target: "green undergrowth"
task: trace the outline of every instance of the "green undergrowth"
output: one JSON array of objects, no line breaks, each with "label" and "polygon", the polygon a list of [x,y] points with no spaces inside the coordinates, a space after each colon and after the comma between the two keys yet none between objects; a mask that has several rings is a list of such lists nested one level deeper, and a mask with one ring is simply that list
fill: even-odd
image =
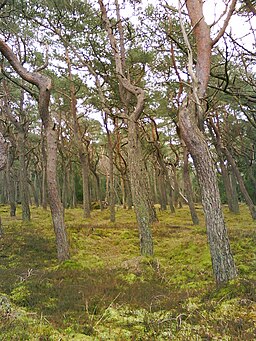
[{"label": "green undergrowth", "polygon": [[0,206],[0,215],[2,219],[4,233],[0,239],[0,340],[174,340],[255,340],[256,331],[255,324],[256,317],[255,294],[256,289],[255,226],[246,207],[242,204],[239,215],[231,215],[225,206],[224,211],[232,248],[239,273],[239,277],[225,286],[216,288],[213,280],[210,257],[201,206],[197,208],[201,223],[198,227],[192,225],[187,206],[176,210],[175,214],[161,211],[157,212],[160,220],[152,226],[155,256],[151,258],[139,257],[139,241],[134,212],[117,208],[115,224],[109,221],[109,211],[94,210],[89,219],[84,219],[81,208],[65,210],[65,218],[71,250],[71,259],[60,264],[56,259],[55,240],[49,211],[32,207],[32,221],[26,223],[22,222],[19,207],[15,218],[10,218],[8,206]]}]

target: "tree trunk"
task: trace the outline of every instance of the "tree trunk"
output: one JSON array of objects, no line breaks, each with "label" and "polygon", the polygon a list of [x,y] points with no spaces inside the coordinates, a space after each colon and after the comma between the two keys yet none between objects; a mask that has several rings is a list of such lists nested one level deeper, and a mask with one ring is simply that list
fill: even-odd
[{"label": "tree trunk", "polygon": [[56,237],[58,258],[61,261],[69,258],[69,248],[64,221],[63,210],[59,196],[57,185],[57,174],[56,170],[57,154],[57,146],[55,132],[54,130],[55,126],[51,120],[49,109],[50,97],[52,86],[52,82],[50,78],[38,72],[29,72],[19,61],[13,52],[5,42],[0,38],[0,50],[11,65],[21,78],[34,85],[36,85],[39,90],[39,96],[38,100],[39,112],[46,133],[47,149],[47,177],[48,193],[51,210],[54,229]]},{"label": "tree trunk", "polygon": [[123,209],[126,209],[127,205],[126,207],[126,196],[125,185],[124,174],[121,173],[120,176],[121,191],[122,193],[122,205]]},{"label": "tree trunk", "polygon": [[188,158],[188,152],[186,147],[184,147],[184,157],[183,172],[184,186],[187,199],[193,224],[196,225],[200,224],[199,223],[199,219],[195,208],[193,197],[193,193],[191,181],[189,173]]},{"label": "tree trunk", "polygon": [[36,207],[39,207],[39,202],[38,187],[37,189],[38,183],[37,178],[37,174],[35,174],[34,177],[35,178],[31,180],[30,184],[32,191],[34,199],[34,203]]},{"label": "tree trunk", "polygon": [[123,207],[129,209],[127,210],[132,209],[132,196],[131,191],[130,180],[126,171],[125,174],[121,174],[121,179],[123,195]]},{"label": "tree trunk", "polygon": [[13,175],[13,173],[11,169],[12,162],[13,162],[12,148],[9,144],[8,149],[8,157],[6,167],[6,175],[8,194],[8,198],[10,206],[10,216],[12,217],[16,216],[16,206],[15,189],[15,185]]},{"label": "tree trunk", "polygon": [[229,176],[232,190],[232,205],[234,208],[235,212],[239,213],[239,203],[237,189],[237,185],[236,178],[234,174],[233,170],[231,167],[231,171]]},{"label": "tree trunk", "polygon": [[235,195],[234,187],[233,187],[231,182],[231,178],[225,165],[224,162],[222,155],[219,155],[219,157],[221,172],[222,177],[224,186],[225,188],[229,210],[231,213],[238,214],[239,212],[239,207],[237,195]]},{"label": "tree trunk", "polygon": [[170,182],[169,175],[168,177],[169,181],[167,183],[168,190],[169,196],[168,194],[169,200],[170,212],[173,213],[175,213],[175,207],[173,201],[173,190],[171,185]]},{"label": "tree trunk", "polygon": [[223,147],[222,149],[224,154],[225,154],[228,161],[232,168],[236,178],[241,192],[250,211],[251,215],[254,220],[256,219],[256,208],[250,196],[249,195],[244,183],[243,179],[237,166],[234,159],[228,149]]},{"label": "tree trunk", "polygon": [[140,141],[138,134],[137,122],[130,121],[128,127],[128,163],[131,185],[131,189],[135,212],[136,214],[139,232],[140,243],[140,247],[141,255],[149,256],[153,256],[153,242],[151,229],[151,225],[154,220],[152,211],[153,209],[153,205],[149,199],[148,186],[144,161],[141,150]]},{"label": "tree trunk", "polygon": [[103,202],[102,195],[102,194],[100,186],[100,178],[97,172],[96,171],[96,167],[95,169],[91,169],[92,172],[95,177],[96,183],[96,195],[97,199],[99,202],[100,206],[100,210],[103,211],[103,207],[102,200]]},{"label": "tree trunk", "polygon": [[[68,208],[67,207],[67,187],[66,170],[66,166],[64,161],[62,161],[62,167],[61,171],[62,177],[60,185],[61,201],[64,209]],[[59,181],[60,183],[60,178]]]},{"label": "tree trunk", "polygon": [[56,131],[54,130],[54,126],[49,124],[46,131],[48,159],[47,157],[47,178],[48,192],[48,196],[52,217],[56,237],[57,247],[58,259],[62,261],[69,259],[69,250],[67,237],[64,220],[64,211],[59,196],[57,181],[57,171],[56,167],[57,163],[57,144]]},{"label": "tree trunk", "polygon": [[216,125],[214,125],[213,120],[209,119],[208,123],[208,127],[211,135],[214,141],[215,148],[219,159],[221,171],[223,182],[225,189],[229,210],[232,213],[239,213],[239,207],[238,203],[237,196],[234,195],[233,190],[233,186],[232,186],[227,167],[225,165],[223,157],[222,146],[221,137]]},{"label": "tree trunk", "polygon": [[177,176],[177,172],[176,167],[173,163],[171,166],[172,167],[173,179],[173,186],[174,188],[173,193],[173,197],[174,205],[177,209],[179,202],[179,186]]},{"label": "tree trunk", "polygon": [[191,86],[192,94],[185,97],[179,110],[179,125],[181,136],[185,143],[193,159],[197,174],[202,196],[202,201],[206,222],[206,226],[212,262],[214,276],[218,284],[222,283],[234,278],[237,274],[231,250],[222,212],[220,196],[214,166],[209,149],[202,131],[203,131],[204,116],[205,112],[204,107],[204,99],[208,85],[210,75],[212,48],[224,33],[230,18],[235,9],[236,0],[232,0],[222,27],[215,38],[212,40],[210,34],[210,27],[205,20],[203,10],[203,2],[200,0],[187,0],[185,3],[188,11],[188,15],[191,21],[192,31],[195,39],[196,47],[196,67],[194,72],[194,64],[191,46],[184,25],[181,20],[181,28],[188,53],[188,71],[191,78]]},{"label": "tree trunk", "polygon": [[127,174],[125,178],[125,186],[126,198],[127,208],[128,210],[132,209],[133,204],[132,197],[131,188],[130,179]]},{"label": "tree trunk", "polygon": [[19,181],[20,195],[22,210],[22,220],[25,221],[30,221],[31,217],[30,217],[29,196],[29,187],[27,173],[26,163],[25,156],[26,152],[25,147],[26,146],[25,139],[25,134],[22,130],[18,132],[18,137],[17,142],[19,154]]},{"label": "tree trunk", "polygon": [[108,147],[107,145],[108,150],[109,168],[109,202],[110,216],[110,220],[111,222],[115,222],[115,201],[114,182],[114,165],[113,150],[111,138],[110,133],[111,132],[107,131],[108,137]]},{"label": "tree trunk", "polygon": [[88,147],[89,143],[86,139],[85,143],[83,140],[83,136],[80,131],[77,116],[77,104],[76,91],[73,79],[71,64],[71,62],[68,51],[66,46],[66,60],[68,68],[68,73],[70,84],[70,89],[71,97],[70,106],[71,114],[73,118],[73,122],[74,138],[76,146],[78,150],[81,167],[82,171],[83,191],[83,208],[84,218],[90,218],[90,202],[89,181],[89,174],[90,170],[89,165],[89,156]]},{"label": "tree trunk", "polygon": [[[2,134],[2,132],[0,132],[0,170],[3,170],[5,168],[8,161],[7,144]],[[0,218],[0,236],[4,235],[3,234],[2,225],[1,216]]]},{"label": "tree trunk", "polygon": [[[145,92],[140,86],[135,86],[128,75],[126,68],[125,56],[124,35],[122,23],[118,1],[115,1],[117,20],[117,27],[119,35],[119,39],[118,43],[113,33],[112,24],[108,17],[106,8],[102,0],[98,0],[102,16],[101,17],[107,33],[111,46],[115,62],[116,73],[118,80],[120,98],[123,104],[128,127],[128,165],[131,184],[132,197],[137,219],[140,237],[141,255],[153,255],[153,243],[150,223],[157,219],[153,204],[150,198],[148,190],[148,180],[140,144],[140,139],[138,131],[138,121],[142,114],[145,102]],[[132,95],[137,103],[131,106],[131,99]]]},{"label": "tree trunk", "polygon": [[43,209],[46,210],[47,208],[47,153],[46,148],[47,150],[46,141],[45,130],[43,126],[42,128],[41,141],[42,159],[42,180],[41,189],[42,187],[41,194],[41,200]]},{"label": "tree trunk", "polygon": [[161,170],[158,177],[159,189],[159,199],[161,210],[167,210],[167,199],[166,186],[165,175]]},{"label": "tree trunk", "polygon": [[0,170],[4,169],[6,165],[8,156],[7,155],[7,144],[3,136],[2,132],[0,132]]},{"label": "tree trunk", "polygon": [[203,207],[205,215],[207,233],[211,256],[214,275],[217,283],[222,283],[234,278],[237,274],[232,254],[230,249],[230,245],[221,207],[221,203],[215,170],[208,146],[202,133],[197,126],[195,119],[195,108],[194,101],[186,98],[179,112],[179,125],[182,139],[184,140],[189,151],[193,159],[197,174],[201,190]]},{"label": "tree trunk", "polygon": [[89,182],[89,164],[88,155],[87,151],[83,151],[83,153],[80,149],[79,153],[80,161],[82,169],[83,195],[83,206],[84,218],[90,218],[90,201]]}]

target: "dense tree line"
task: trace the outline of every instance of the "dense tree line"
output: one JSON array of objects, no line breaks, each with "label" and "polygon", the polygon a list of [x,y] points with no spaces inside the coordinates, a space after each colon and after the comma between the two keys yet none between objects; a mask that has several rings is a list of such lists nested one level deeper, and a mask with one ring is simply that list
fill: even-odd
[{"label": "dense tree line", "polygon": [[157,219],[156,204],[163,210],[169,209],[171,215],[183,204],[189,204],[192,222],[198,224],[195,202],[203,204],[214,275],[218,284],[237,276],[221,206],[224,202],[233,214],[239,214],[239,202],[244,201],[250,209],[252,219],[256,219],[255,116],[255,75],[254,71],[255,55],[242,41],[234,36],[228,26],[233,15],[253,23],[255,13],[253,2],[225,1],[221,20],[216,19],[210,26],[205,20],[202,1],[197,0],[179,1],[177,8],[167,4],[157,3],[145,7],[142,1],[60,1],[49,0],[24,2],[6,0],[0,5],[1,35],[0,43],[1,59],[1,119],[0,123],[1,143],[1,202],[10,204],[10,214],[15,216],[16,204],[21,203],[23,220],[31,220],[30,205],[50,207],[57,244],[58,258],[64,260],[70,257],[63,210],[83,203],[84,219],[89,218],[91,209],[109,207],[109,219],[114,223],[116,204],[136,211],[141,255],[153,256],[153,241],[151,226]]}]

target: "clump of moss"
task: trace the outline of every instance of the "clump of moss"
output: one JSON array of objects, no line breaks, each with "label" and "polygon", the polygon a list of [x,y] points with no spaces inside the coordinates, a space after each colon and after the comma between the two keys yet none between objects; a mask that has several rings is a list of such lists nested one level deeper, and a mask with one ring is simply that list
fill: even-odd
[{"label": "clump of moss", "polygon": [[8,296],[0,294],[0,333],[2,341],[19,340],[37,341],[38,340],[50,340],[54,341],[61,340],[68,340],[52,326],[50,324],[47,319],[42,316],[40,318],[35,314],[27,311],[18,307],[13,304]]}]

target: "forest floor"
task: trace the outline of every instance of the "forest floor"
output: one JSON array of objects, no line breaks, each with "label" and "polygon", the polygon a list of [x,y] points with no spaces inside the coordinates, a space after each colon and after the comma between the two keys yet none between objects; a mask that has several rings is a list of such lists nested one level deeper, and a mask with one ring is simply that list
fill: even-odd
[{"label": "forest floor", "polygon": [[93,210],[90,219],[84,219],[81,208],[66,210],[65,217],[71,248],[71,259],[61,264],[56,260],[55,239],[51,223],[50,212],[32,206],[32,220],[28,223],[22,222],[19,207],[16,218],[9,217],[9,207],[0,205],[0,214],[3,226],[3,233],[0,238],[0,341],[45,340],[181,340],[256,340],[256,224],[252,220],[246,207],[242,205],[240,215],[231,215],[225,207],[224,212],[232,248],[239,274],[238,278],[226,285],[216,288],[213,278],[204,222],[201,206],[197,208],[201,223],[197,226],[192,226],[188,207],[177,209],[176,213],[158,212],[159,222],[154,224],[153,229],[155,257],[151,258],[140,257],[138,235],[134,212],[118,208],[116,212],[116,223],[110,223],[108,211]]}]

